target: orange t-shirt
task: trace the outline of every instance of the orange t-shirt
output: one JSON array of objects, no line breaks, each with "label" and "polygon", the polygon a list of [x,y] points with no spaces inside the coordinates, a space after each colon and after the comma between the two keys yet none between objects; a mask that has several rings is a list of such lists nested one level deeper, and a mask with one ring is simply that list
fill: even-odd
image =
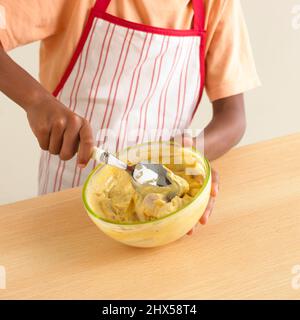
[{"label": "orange t-shirt", "polygon": [[[40,59],[40,81],[50,91],[54,90],[62,76],[73,54],[87,19],[90,9],[94,6],[95,0],[0,0],[0,40],[5,50],[9,50],[34,41],[41,40]],[[205,26],[207,33],[206,60],[206,81],[205,86],[208,97],[212,101],[244,92],[259,85],[259,81],[255,67],[247,30],[239,0],[204,0],[206,9]],[[194,11],[191,0],[111,0],[107,12],[111,14],[127,20],[163,28],[186,29],[191,29]]]}]

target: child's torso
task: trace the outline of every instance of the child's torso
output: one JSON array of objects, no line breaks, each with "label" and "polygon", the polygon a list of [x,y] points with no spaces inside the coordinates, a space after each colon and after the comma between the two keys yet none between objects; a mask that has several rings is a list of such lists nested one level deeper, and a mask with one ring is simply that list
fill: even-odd
[{"label": "child's torso", "polygon": [[[95,5],[95,0],[85,0],[75,1],[71,0],[67,6],[72,6],[64,11],[64,18],[57,22],[60,26],[57,34],[43,41],[41,46],[40,65],[40,79],[42,83],[48,90],[52,92],[56,86],[69,62],[70,59],[75,49],[87,19],[90,9]],[[191,0],[112,0],[107,9],[108,13],[126,20],[144,24],[163,28],[180,29],[190,29],[192,24],[193,16],[193,8]]]},{"label": "child's torso", "polygon": [[[89,121],[94,133],[97,145],[112,152],[119,151],[130,145],[149,141],[168,140],[182,133],[189,125],[199,103],[204,85],[204,46],[205,42],[204,21],[204,6],[193,0],[194,19],[192,25],[188,30],[154,27],[140,23],[134,23],[112,15],[107,10],[110,0],[98,0],[91,13],[75,52],[62,78],[54,92],[58,99],[71,110]],[[79,186],[96,163],[89,162],[88,167],[83,170],[77,168],[75,159],[65,162],[47,152],[43,152],[40,165],[40,193],[60,190],[65,188]]]}]

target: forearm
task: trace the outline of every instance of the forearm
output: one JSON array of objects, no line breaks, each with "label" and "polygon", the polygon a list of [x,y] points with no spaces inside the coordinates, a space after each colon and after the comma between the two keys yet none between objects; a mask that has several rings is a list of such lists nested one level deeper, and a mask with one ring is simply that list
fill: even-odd
[{"label": "forearm", "polygon": [[7,55],[3,49],[0,43],[0,90],[7,96],[14,101],[26,111],[31,107],[39,103],[42,99],[51,98],[51,94],[41,86],[39,82],[35,80],[32,76],[19,66]]},{"label": "forearm", "polygon": [[74,113],[65,106],[50,93],[46,90],[32,77],[9,57],[0,46],[0,90],[19,105],[27,112],[27,116],[30,126],[38,141],[40,146],[43,150],[47,150],[52,154],[59,155],[62,160],[69,160],[78,152],[77,160],[79,165],[84,166],[88,163],[94,143],[92,129],[87,120]]},{"label": "forearm", "polygon": [[213,103],[213,117],[211,121],[204,130],[204,153],[209,160],[213,160],[223,155],[239,142],[243,136],[246,128],[246,120],[245,116],[243,95],[242,94],[214,101]]}]

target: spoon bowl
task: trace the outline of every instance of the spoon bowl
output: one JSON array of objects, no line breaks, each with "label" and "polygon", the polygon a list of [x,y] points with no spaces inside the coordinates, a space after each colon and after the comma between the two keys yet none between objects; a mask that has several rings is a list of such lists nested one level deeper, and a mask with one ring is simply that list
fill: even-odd
[{"label": "spoon bowl", "polygon": [[132,178],[136,187],[140,188],[144,185],[149,185],[157,187],[163,187],[167,186],[171,184],[167,176],[167,171],[162,164],[158,164],[146,162],[140,162],[134,165],[129,165],[122,161],[112,154],[100,148],[94,147],[92,155],[92,159],[97,161],[98,163],[102,163],[110,165],[119,168],[128,172]]}]

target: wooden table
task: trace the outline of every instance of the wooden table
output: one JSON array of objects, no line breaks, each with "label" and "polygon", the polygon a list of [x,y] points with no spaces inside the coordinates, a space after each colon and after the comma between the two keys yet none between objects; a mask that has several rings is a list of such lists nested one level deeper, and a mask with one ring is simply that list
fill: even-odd
[{"label": "wooden table", "polygon": [[101,233],[89,219],[83,208],[79,189],[70,190],[0,207],[0,265],[5,266],[7,275],[7,290],[0,290],[0,299],[47,298],[90,299],[166,299],[188,299],[285,298],[300,299],[300,290],[292,287],[292,267],[300,264],[300,133],[278,139],[236,149],[232,151],[214,164],[221,174],[220,192],[214,214],[206,228],[202,226],[196,235],[187,236],[168,246],[152,249],[142,249],[127,247],[112,240]]}]

